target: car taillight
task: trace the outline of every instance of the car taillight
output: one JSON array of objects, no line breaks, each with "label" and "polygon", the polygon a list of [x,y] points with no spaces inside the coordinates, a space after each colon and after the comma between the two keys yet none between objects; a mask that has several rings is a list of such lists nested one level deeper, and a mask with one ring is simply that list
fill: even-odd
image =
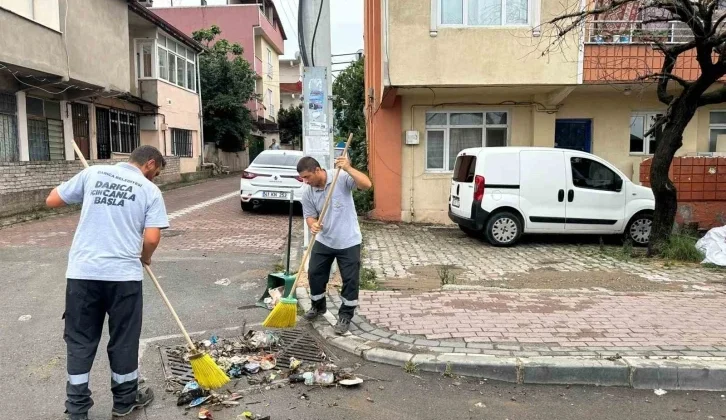
[{"label": "car taillight", "polygon": [[475,178],[474,201],[479,201],[480,203],[483,199],[484,194],[485,190],[485,179],[483,176],[477,175]]},{"label": "car taillight", "polygon": [[242,178],[247,179],[253,179],[258,176],[256,174],[245,171],[243,171],[242,174]]}]

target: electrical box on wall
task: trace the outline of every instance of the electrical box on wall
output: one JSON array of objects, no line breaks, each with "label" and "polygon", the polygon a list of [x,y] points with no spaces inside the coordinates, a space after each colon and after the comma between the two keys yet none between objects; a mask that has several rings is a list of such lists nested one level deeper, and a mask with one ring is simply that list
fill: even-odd
[{"label": "electrical box on wall", "polygon": [[147,131],[157,131],[158,127],[157,126],[157,120],[156,116],[152,115],[153,116],[141,116],[139,119],[139,126],[140,130]]},{"label": "electrical box on wall", "polygon": [[405,140],[405,144],[408,145],[418,145],[420,142],[419,136],[419,132],[417,131],[406,131]]}]

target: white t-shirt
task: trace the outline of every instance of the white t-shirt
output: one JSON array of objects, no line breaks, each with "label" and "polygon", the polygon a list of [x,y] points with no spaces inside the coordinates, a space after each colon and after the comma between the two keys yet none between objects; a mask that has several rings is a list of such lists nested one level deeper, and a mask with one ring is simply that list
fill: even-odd
[{"label": "white t-shirt", "polygon": [[144,177],[140,169],[128,163],[121,163],[114,165],[98,165],[86,169],[58,187],[58,192],[61,199],[68,204],[82,203],[81,217],[70,250],[66,277],[72,279],[114,281],[139,281],[143,279],[143,268],[140,261],[143,243],[143,232],[145,228],[168,228],[169,224],[164,201],[160,190],[155,184]]}]

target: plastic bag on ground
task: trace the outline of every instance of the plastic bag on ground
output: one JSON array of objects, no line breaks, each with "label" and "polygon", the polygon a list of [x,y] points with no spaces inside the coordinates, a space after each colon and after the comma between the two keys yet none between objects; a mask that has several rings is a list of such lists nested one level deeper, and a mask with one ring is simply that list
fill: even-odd
[{"label": "plastic bag on ground", "polygon": [[696,244],[696,248],[703,253],[705,257],[701,264],[713,264],[726,267],[726,226],[714,228],[709,230],[704,237],[698,240]]}]

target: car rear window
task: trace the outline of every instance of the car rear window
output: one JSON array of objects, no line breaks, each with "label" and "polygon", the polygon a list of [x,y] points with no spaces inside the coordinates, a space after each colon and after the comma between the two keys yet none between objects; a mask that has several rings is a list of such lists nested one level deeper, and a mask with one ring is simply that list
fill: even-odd
[{"label": "car rear window", "polygon": [[476,161],[477,161],[476,156],[463,155],[458,157],[456,161],[454,170],[453,179],[456,182],[469,183],[474,182],[475,175]]},{"label": "car rear window", "polygon": [[283,166],[296,167],[297,163],[302,157],[298,155],[292,155],[272,153],[267,154],[263,153],[254,158],[253,164],[257,165],[274,166]]}]

